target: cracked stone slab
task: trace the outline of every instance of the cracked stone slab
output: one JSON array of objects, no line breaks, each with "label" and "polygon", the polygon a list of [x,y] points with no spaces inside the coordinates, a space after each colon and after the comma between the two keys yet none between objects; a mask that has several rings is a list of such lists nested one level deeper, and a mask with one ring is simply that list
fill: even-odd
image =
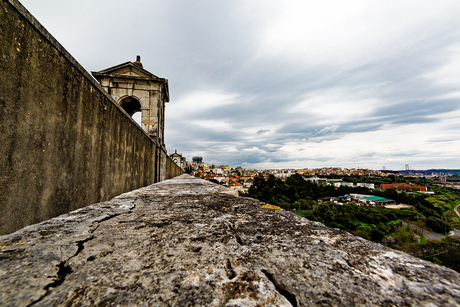
[{"label": "cracked stone slab", "polygon": [[460,274],[452,270],[418,259],[406,254],[300,217],[287,211],[262,208],[263,203],[257,200],[234,196],[232,191],[221,186],[185,175],[120,195],[109,201],[92,205],[35,225],[28,226],[12,234],[0,237],[0,305],[35,306],[97,306],[101,305],[142,306],[458,306],[460,302]]}]

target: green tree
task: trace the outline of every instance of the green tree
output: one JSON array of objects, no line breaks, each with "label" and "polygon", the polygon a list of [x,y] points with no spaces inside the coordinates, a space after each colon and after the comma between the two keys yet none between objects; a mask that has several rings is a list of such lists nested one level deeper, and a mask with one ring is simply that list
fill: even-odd
[{"label": "green tree", "polygon": [[326,222],[330,222],[334,221],[334,215],[333,211],[329,209],[329,210],[325,212],[324,216],[324,220],[328,221]]},{"label": "green tree", "polygon": [[435,231],[439,233],[444,233],[449,231],[452,229],[450,225],[445,222],[441,219],[434,216],[431,216],[426,219],[426,225]]},{"label": "green tree", "polygon": [[253,182],[253,186],[257,188],[258,189],[262,190],[262,189],[266,184],[265,178],[263,176],[259,175],[260,176],[255,177]]},{"label": "green tree", "polygon": [[295,209],[301,210],[301,203],[299,201],[295,201],[293,204],[294,208],[297,208]]},{"label": "green tree", "polygon": [[266,186],[262,189],[261,193],[261,197],[263,201],[268,202],[270,201],[273,195],[272,190],[270,187]]},{"label": "green tree", "polygon": [[384,233],[379,230],[380,229],[374,228],[371,231],[371,240],[377,242],[381,241],[384,237]]},{"label": "green tree", "polygon": [[353,235],[362,237],[363,238],[369,240],[371,240],[371,236],[370,236],[369,232],[365,231],[367,230],[362,229],[358,229],[358,230],[352,232]]},{"label": "green tree", "polygon": [[406,244],[415,241],[415,234],[413,230],[409,227],[403,225],[396,230],[393,237],[395,238],[398,244]]}]

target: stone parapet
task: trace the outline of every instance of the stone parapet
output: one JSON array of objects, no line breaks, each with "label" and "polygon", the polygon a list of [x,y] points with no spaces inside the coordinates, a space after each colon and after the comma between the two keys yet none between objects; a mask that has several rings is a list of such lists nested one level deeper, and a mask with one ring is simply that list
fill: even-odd
[{"label": "stone parapet", "polygon": [[69,306],[103,306],[107,305],[130,306],[458,306],[460,302],[460,273],[362,239],[340,230],[326,227],[320,223],[307,220],[287,211],[262,208],[263,203],[253,199],[233,196],[235,192],[215,184],[186,175],[181,176],[117,196],[109,201],[92,205],[22,229],[14,233],[0,237],[0,305]]}]

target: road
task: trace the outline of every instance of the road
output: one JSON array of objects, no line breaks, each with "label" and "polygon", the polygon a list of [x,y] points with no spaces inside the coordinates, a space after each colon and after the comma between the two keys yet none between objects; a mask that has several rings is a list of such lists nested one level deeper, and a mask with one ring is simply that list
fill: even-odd
[{"label": "road", "polygon": [[449,235],[450,237],[460,240],[460,230],[454,229],[454,231],[453,229]]},{"label": "road", "polygon": [[[436,232],[431,231],[421,228],[417,225],[412,223],[406,222],[403,221],[402,223],[407,226],[409,226],[414,229],[422,232],[428,240],[440,240],[445,237],[444,235]],[[455,229],[451,231],[449,236],[458,239],[460,239],[460,230]],[[454,209],[454,210],[459,217],[460,217],[460,205],[457,205]]]},{"label": "road", "polygon": [[[451,231],[450,237],[452,237],[460,240],[460,230],[455,229]],[[460,205],[457,205],[454,209],[454,210],[459,217],[460,217]]]},{"label": "road", "polygon": [[415,224],[403,221],[402,222],[403,224],[412,228],[416,230],[421,231],[426,238],[426,239],[431,240],[440,240],[445,237],[445,236],[439,233],[427,230],[422,228]]}]

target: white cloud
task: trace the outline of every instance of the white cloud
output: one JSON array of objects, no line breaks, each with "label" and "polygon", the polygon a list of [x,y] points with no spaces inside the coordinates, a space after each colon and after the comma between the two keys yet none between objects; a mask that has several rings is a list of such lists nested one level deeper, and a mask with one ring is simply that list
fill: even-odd
[{"label": "white cloud", "polygon": [[402,1],[397,2],[360,0],[361,1],[286,1],[281,5],[277,5],[278,10],[270,20],[260,36],[260,42],[258,54],[269,59],[277,59],[296,61],[298,65],[309,66],[315,66],[319,64],[339,65],[343,69],[347,69],[373,61],[390,57],[405,50],[435,34],[443,29],[449,21],[458,25],[457,14],[460,4],[453,1],[441,1],[443,5],[438,2],[426,1]]},{"label": "white cloud", "polygon": [[191,120],[190,123],[206,129],[212,129],[216,131],[233,131],[232,126],[224,121],[220,120],[206,120],[200,119],[202,120]]},{"label": "white cloud", "polygon": [[[444,62],[443,65],[434,70],[427,73],[422,76],[426,78],[434,83],[439,86],[451,86],[458,87],[459,83],[460,69],[460,44],[456,45],[446,49],[443,54],[439,55],[439,56],[444,58]],[[459,97],[459,92],[454,93],[454,97]]]},{"label": "white cloud", "polygon": [[198,91],[188,92],[183,95],[169,104],[167,105],[168,111],[168,117],[174,119],[185,119],[187,118],[192,119],[194,115],[207,112],[207,111],[228,105],[234,105],[236,109],[239,102],[239,98],[238,94],[224,93],[214,90],[205,90],[203,91]]},{"label": "white cloud", "polygon": [[332,125],[349,121],[353,119],[363,118],[369,115],[374,109],[382,103],[379,100],[373,97],[360,97],[359,93],[354,93],[347,89],[329,88],[328,89],[311,92],[306,95],[302,101],[291,107],[287,111],[292,114],[305,114],[315,118],[315,122],[319,125]]},{"label": "white cloud", "polygon": [[339,127],[339,125],[331,125],[333,126],[328,126],[322,129],[317,133],[321,134],[325,134],[334,133]]}]

